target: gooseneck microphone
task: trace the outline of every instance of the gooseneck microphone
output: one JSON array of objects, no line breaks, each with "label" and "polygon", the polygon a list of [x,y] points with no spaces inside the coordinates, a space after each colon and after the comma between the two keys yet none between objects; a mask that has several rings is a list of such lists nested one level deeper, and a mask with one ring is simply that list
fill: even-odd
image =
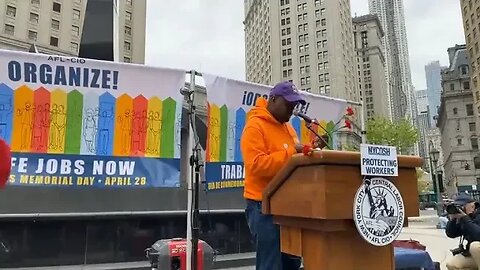
[{"label": "gooseneck microphone", "polygon": [[[330,149],[329,143],[330,139],[330,135],[328,133],[319,123],[316,119],[313,119],[308,116],[305,114],[297,110],[297,111],[292,112],[294,113],[292,114],[301,118],[305,121],[306,127],[318,138],[323,142],[328,149]],[[316,125],[322,128],[326,133],[325,135],[321,136],[311,127],[312,124]]]},{"label": "gooseneck microphone", "polygon": [[305,114],[297,110],[293,112],[294,115],[300,117],[305,120],[305,122],[318,125],[319,124],[316,119],[313,119],[308,116]]}]

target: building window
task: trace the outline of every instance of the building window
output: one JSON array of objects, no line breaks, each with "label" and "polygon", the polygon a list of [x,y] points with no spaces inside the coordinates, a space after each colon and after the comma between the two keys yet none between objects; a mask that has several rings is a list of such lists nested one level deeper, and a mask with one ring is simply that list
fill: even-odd
[{"label": "building window", "polygon": [[292,69],[287,69],[289,70],[283,70],[283,77],[288,77],[292,75]]},{"label": "building window", "polygon": [[10,35],[14,35],[14,26],[9,24],[5,24],[5,26],[4,30],[5,34]]},{"label": "building window", "polygon": [[290,12],[290,8],[284,8],[286,9],[281,9],[281,15],[284,16],[289,14]]},{"label": "building window", "polygon": [[282,61],[283,68],[284,67],[293,65],[292,64],[292,59],[286,59]]},{"label": "building window", "polygon": [[318,80],[320,83],[324,82],[324,74],[319,74],[318,76]]},{"label": "building window", "polygon": [[330,85],[325,85],[325,94],[329,95],[330,93]]},{"label": "building window", "polygon": [[132,50],[131,49],[131,44],[129,42],[125,41],[124,44],[124,49],[128,51]]},{"label": "building window", "polygon": [[132,19],[132,13],[128,11],[126,11],[126,19],[127,21],[131,21]]},{"label": "building window", "polygon": [[58,47],[59,41],[60,40],[56,37],[52,37],[54,36],[50,37],[50,45],[56,47]]},{"label": "building window", "polygon": [[6,14],[7,16],[14,17],[16,16],[16,7],[8,5],[7,4]]},{"label": "building window", "polygon": [[79,28],[78,26],[74,26],[73,24],[72,29],[72,35],[75,36],[79,36],[80,32],[79,34]]},{"label": "building window", "polygon": [[76,52],[78,52],[78,43],[72,42],[71,43],[71,51]]},{"label": "building window", "polygon": [[474,132],[476,131],[476,123],[475,122],[471,122],[470,124],[469,122],[469,131]]},{"label": "building window", "polygon": [[29,30],[28,33],[28,39],[31,41],[37,41],[37,32]]},{"label": "building window", "polygon": [[456,115],[458,114],[458,110],[455,106],[455,108],[453,108],[453,114]]},{"label": "building window", "polygon": [[467,116],[472,116],[474,115],[473,108],[473,104],[467,104],[466,106]]},{"label": "building window", "polygon": [[61,4],[56,2],[54,2],[52,8],[53,11],[59,13],[61,12]]},{"label": "building window", "polygon": [[470,88],[470,82],[469,81],[465,81],[464,83],[463,81],[463,89],[465,90],[469,90]]},{"label": "building window", "polygon": [[29,21],[32,23],[37,24],[39,20],[39,15],[35,13],[30,13],[30,16]]},{"label": "building window", "polygon": [[478,144],[478,139],[476,138],[472,138],[470,139],[471,143],[471,146],[473,150],[477,150],[479,149]]},{"label": "building window", "polygon": [[80,10],[76,9],[73,9],[73,19],[76,20],[80,20]]},{"label": "building window", "polygon": [[53,19],[52,18],[51,24],[51,28],[55,30],[59,30],[60,28],[60,21]]},{"label": "building window", "polygon": [[281,0],[280,2],[281,6],[286,5],[290,4],[289,3],[289,0]]},{"label": "building window", "polygon": [[127,26],[125,26],[125,34],[129,36],[131,36],[132,32],[131,27]]}]

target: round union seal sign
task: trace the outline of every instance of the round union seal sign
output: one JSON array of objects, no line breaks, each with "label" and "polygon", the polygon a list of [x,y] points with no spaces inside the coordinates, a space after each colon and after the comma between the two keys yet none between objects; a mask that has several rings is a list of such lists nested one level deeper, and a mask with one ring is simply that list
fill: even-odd
[{"label": "round union seal sign", "polygon": [[355,224],[360,235],[369,243],[376,246],[385,246],[393,242],[401,233],[403,226],[405,214],[403,199],[399,191],[393,183],[386,179],[381,177],[374,177],[366,180],[359,188],[354,198],[353,215]]}]

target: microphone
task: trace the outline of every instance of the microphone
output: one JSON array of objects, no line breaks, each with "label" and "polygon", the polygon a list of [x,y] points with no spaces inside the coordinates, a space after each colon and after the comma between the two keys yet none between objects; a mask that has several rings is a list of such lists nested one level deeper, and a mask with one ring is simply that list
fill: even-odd
[{"label": "microphone", "polygon": [[313,119],[311,118],[305,114],[297,110],[293,112],[294,115],[300,117],[305,120],[305,122],[317,125],[319,125],[319,124],[316,119]]}]

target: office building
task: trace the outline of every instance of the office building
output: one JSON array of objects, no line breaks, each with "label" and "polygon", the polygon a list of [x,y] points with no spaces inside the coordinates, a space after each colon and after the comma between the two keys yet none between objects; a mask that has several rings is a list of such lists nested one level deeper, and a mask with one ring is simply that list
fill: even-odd
[{"label": "office building", "polygon": [[[417,118],[418,124],[417,129],[419,134],[418,149],[418,153],[420,157],[425,158],[428,156],[428,147],[426,139],[429,121],[429,115],[428,111],[421,111],[420,113],[419,111]],[[424,164],[424,168],[428,168],[427,164]]]},{"label": "office building", "polygon": [[[32,44],[36,44],[40,52],[54,54],[74,56],[78,55],[87,1],[83,0],[71,0],[67,1],[55,0],[5,0],[0,5],[0,49],[27,51]],[[146,0],[119,0],[119,34],[119,61],[123,62],[144,63],[145,57]]]},{"label": "office building", "polygon": [[321,0],[308,1],[304,0],[297,1],[291,0],[269,1],[245,0],[245,21],[246,75],[247,81],[271,85],[283,80],[292,80],[301,90],[355,101],[359,101],[359,95],[357,87],[357,75],[351,17],[350,16],[350,0],[331,1]]},{"label": "office building", "polygon": [[386,67],[385,71],[386,81],[389,91],[390,110],[392,115],[392,120],[397,120],[407,116],[414,122],[415,115],[413,86],[411,78],[407,37],[404,15],[403,0],[369,0],[369,12],[378,16],[385,33],[382,43],[386,61]]},{"label": "office building", "polygon": [[416,89],[415,94],[417,105],[417,110],[420,112],[428,110],[428,99],[427,90],[417,90]]},{"label": "office building", "polygon": [[[419,156],[426,158],[428,157],[427,133],[430,128],[430,115],[428,109],[427,90],[417,90],[415,92],[417,111],[417,129],[419,133],[419,137],[418,146]],[[424,169],[429,168],[427,161],[424,165]]]},{"label": "office building", "polygon": [[467,53],[468,53],[469,64],[471,68],[470,72],[474,99],[474,111],[477,118],[477,123],[480,123],[480,60],[480,41],[479,37],[480,33],[480,1],[473,1],[461,0],[460,2],[465,36]]},{"label": "office building", "polygon": [[450,61],[450,66],[441,72],[442,80],[442,88],[441,101],[437,123],[441,136],[441,142],[444,159],[444,181],[446,189],[450,194],[460,191],[476,189],[478,181],[477,174],[473,160],[479,150],[477,134],[476,120],[473,105],[474,101],[472,89],[470,87],[470,71],[466,45],[458,45],[448,49]]},{"label": "office building", "polygon": [[440,105],[441,85],[441,70],[447,67],[440,66],[440,61],[433,61],[425,66],[425,71],[427,90],[427,96],[429,107],[430,121],[431,127],[435,127],[435,122],[434,118],[438,115],[438,109]]},{"label": "office building", "polygon": [[[323,95],[359,102],[358,80],[352,23],[349,0],[338,0],[334,1],[320,0],[288,0],[272,1],[244,0],[245,16],[244,20],[246,61],[246,81],[270,85],[287,80],[293,81],[300,90]],[[338,132],[336,148],[342,149],[346,146],[357,147],[361,141],[360,132],[360,114],[357,110],[353,119],[352,132]],[[354,106],[354,111],[359,108]]]},{"label": "office building", "polygon": [[376,15],[369,15],[371,14],[353,18],[353,25],[355,48],[357,56],[357,65],[359,80],[358,86],[363,102],[365,119],[369,120],[375,117],[381,117],[390,118],[388,99],[384,98],[388,95],[388,90],[386,86],[385,75],[385,58],[382,49],[381,41],[384,35],[381,24]]}]

